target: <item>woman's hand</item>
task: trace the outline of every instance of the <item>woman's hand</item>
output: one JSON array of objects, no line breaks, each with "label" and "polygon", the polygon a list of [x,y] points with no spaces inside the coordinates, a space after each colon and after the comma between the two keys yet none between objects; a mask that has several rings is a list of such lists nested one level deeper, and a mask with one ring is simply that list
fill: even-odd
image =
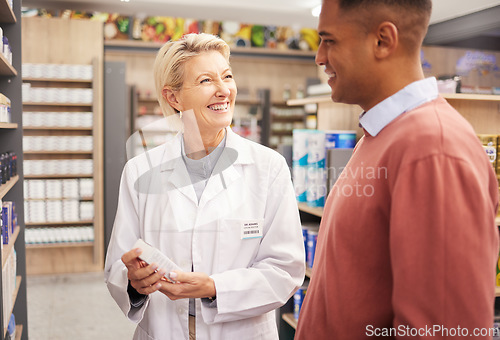
[{"label": "woman's hand", "polygon": [[204,273],[196,272],[188,272],[174,271],[169,274],[170,278],[176,282],[173,284],[166,281],[161,281],[161,286],[160,291],[172,300],[175,300],[185,298],[207,298],[216,296],[216,290],[214,280]]},{"label": "woman's hand", "polygon": [[166,270],[158,269],[158,265],[154,263],[148,265],[137,257],[143,252],[137,248],[131,250],[123,255],[121,259],[127,268],[128,270],[128,278],[132,287],[141,294],[148,295],[158,290],[162,286],[160,282]]}]

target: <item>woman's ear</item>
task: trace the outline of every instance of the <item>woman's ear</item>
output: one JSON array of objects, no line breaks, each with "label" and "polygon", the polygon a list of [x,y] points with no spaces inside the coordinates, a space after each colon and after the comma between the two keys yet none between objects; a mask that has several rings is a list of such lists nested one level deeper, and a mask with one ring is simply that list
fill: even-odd
[{"label": "woman's ear", "polygon": [[171,89],[165,86],[162,91],[162,95],[169,104],[172,107],[181,113],[182,109],[181,104],[177,98],[178,92],[174,91]]}]

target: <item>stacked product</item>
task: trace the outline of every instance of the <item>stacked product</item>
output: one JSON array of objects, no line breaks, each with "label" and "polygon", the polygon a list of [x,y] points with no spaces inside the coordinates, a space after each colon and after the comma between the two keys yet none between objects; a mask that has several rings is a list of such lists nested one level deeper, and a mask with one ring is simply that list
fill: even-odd
[{"label": "stacked product", "polygon": [[297,321],[298,320],[300,312],[307,290],[309,281],[306,281],[295,293],[293,297],[294,305],[294,317]]},{"label": "stacked product", "polygon": [[0,154],[0,185],[5,184],[13,177],[17,175],[17,155],[13,152],[6,152]]},{"label": "stacked product", "polygon": [[309,130],[301,129],[293,129],[293,145],[292,156],[293,178],[293,182],[297,201],[302,203],[307,202],[306,184],[306,180],[308,160],[308,138]]},{"label": "stacked product", "polygon": [[94,205],[91,200],[94,193],[93,190],[94,186],[93,179],[64,179],[62,180],[25,180],[24,184],[25,206],[25,220],[29,223],[59,222],[66,221],[70,222],[79,221],[89,221],[93,219],[94,213]]},{"label": "stacked product", "polygon": [[9,244],[14,233],[15,229],[17,226],[17,216],[15,208],[15,203],[10,201],[0,201],[0,206],[2,207],[1,211],[2,237],[2,246],[5,244]]},{"label": "stacked product", "polygon": [[23,112],[23,127],[62,127],[71,128],[75,127],[82,128],[92,128],[93,120],[93,116],[92,112]]},{"label": "stacked product", "polygon": [[316,245],[319,228],[319,223],[303,223],[302,228],[304,241],[305,253],[307,267],[312,269],[314,261]]},{"label": "stacked product", "polygon": [[325,143],[326,151],[327,186],[328,194],[348,162],[352,154],[353,149],[356,143],[356,131],[352,130],[332,130],[325,132],[326,144]]},{"label": "stacked product", "polygon": [[0,123],[11,123],[11,103],[10,99],[1,93],[0,94]]},{"label": "stacked product", "polygon": [[78,152],[92,152],[93,148],[93,136],[23,136],[23,149],[25,152],[36,151],[54,151],[61,152],[59,151]]},{"label": "stacked product", "polygon": [[94,231],[92,226],[71,226],[69,227],[45,228],[30,228],[25,231],[25,240],[26,244],[34,245],[37,244],[66,243],[94,242]]},{"label": "stacked product", "polygon": [[296,195],[298,202],[307,202],[308,205],[314,207],[323,207],[329,190],[333,185],[350,158],[351,154],[356,142],[356,131],[327,131],[300,129],[293,129],[293,178]]},{"label": "stacked product", "polygon": [[56,159],[52,160],[24,160],[23,164],[24,168],[24,176],[49,175],[53,175],[64,176],[68,175],[91,176],[93,173],[93,159]]},{"label": "stacked product", "polygon": [[[493,167],[500,182],[500,135],[480,134],[479,133],[478,137]],[[500,209],[498,213],[500,216]],[[499,189],[500,191],[500,186]]]},{"label": "stacked product", "polygon": [[325,167],[326,159],[326,147],[325,132],[318,130],[310,130],[307,138],[308,160],[308,166],[306,179],[307,197],[307,205],[313,207],[323,207],[325,202],[327,190],[326,185],[327,178],[326,174],[327,174]]},{"label": "stacked product", "polygon": [[14,301],[13,297],[16,287],[16,266],[17,260],[16,253],[14,249],[12,249],[7,258],[2,268],[2,293],[3,303],[2,305],[3,309],[2,313],[3,317],[3,325],[7,326],[11,317],[11,313],[13,306]]},{"label": "stacked product", "polygon": [[22,74],[23,78],[32,78],[36,79],[40,78],[47,79],[65,79],[84,80],[88,80],[92,79],[93,70],[91,65],[82,65],[60,64],[45,64],[23,63],[22,68]]}]

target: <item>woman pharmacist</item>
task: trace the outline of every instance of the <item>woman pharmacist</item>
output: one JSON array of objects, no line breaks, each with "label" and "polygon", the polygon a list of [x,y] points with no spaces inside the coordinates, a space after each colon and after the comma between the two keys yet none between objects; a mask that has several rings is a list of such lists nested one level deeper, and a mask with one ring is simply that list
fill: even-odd
[{"label": "woman pharmacist", "polygon": [[[125,166],[122,176],[116,217],[106,259],[105,276],[109,291],[127,317],[138,324],[134,339],[278,339],[274,309],[283,305],[303,282],[305,271],[303,238],[290,172],[283,157],[267,148],[238,136],[229,127],[233,114],[237,90],[229,63],[229,47],[223,40],[209,34],[189,34],[180,40],[166,43],[158,52],[154,67],[156,90],[164,115],[180,114],[185,129],[172,141],[130,160]],[[140,251],[132,248],[138,238],[158,249],[182,269],[168,274],[154,263],[147,265],[138,258]],[[171,283],[161,278],[165,274],[177,283]]]}]

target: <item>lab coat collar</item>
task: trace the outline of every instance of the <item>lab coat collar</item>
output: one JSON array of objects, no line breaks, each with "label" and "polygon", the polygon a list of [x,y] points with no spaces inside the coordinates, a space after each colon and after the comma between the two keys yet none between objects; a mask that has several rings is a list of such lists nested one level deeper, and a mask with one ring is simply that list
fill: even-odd
[{"label": "lab coat collar", "polygon": [[[204,191],[200,199],[199,205],[202,206],[212,199],[222,191],[229,188],[232,184],[241,177],[240,173],[234,166],[254,163],[249,146],[245,140],[230,129],[226,128],[227,137],[226,141],[226,145],[215,167]],[[160,172],[173,171],[168,177],[168,181],[174,186],[184,195],[196,204],[198,204],[195,192],[191,184],[190,176],[182,159],[181,142],[182,134],[179,132],[171,142],[166,145],[160,166]],[[231,194],[235,190],[229,190],[229,193],[236,202],[239,198]]]},{"label": "lab coat collar", "polygon": [[[237,152],[236,153],[237,157],[233,164],[251,164],[255,162],[250,152],[249,147],[244,139],[231,130],[231,128],[227,127],[226,132],[227,136],[225,149],[231,149]],[[182,133],[178,133],[173,140],[166,145],[162,160],[160,167],[160,171],[171,170],[180,167],[179,161],[182,162],[181,147],[181,143]]]}]

